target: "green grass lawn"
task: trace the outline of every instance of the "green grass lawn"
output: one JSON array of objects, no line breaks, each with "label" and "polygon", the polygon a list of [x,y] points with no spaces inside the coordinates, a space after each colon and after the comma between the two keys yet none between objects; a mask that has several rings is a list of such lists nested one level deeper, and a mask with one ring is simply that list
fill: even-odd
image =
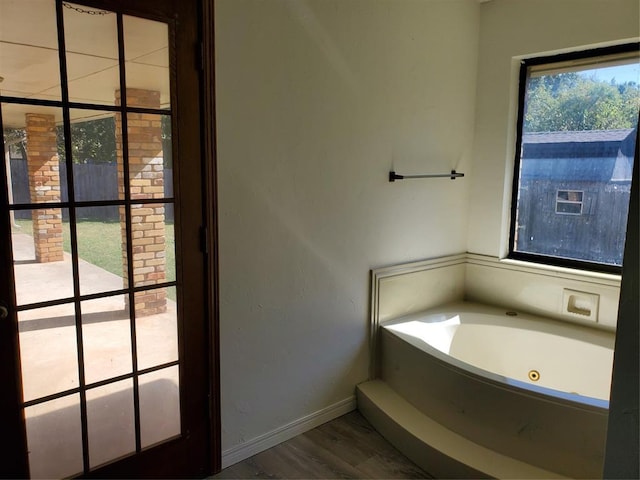
[{"label": "green grass lawn", "polygon": [[[123,276],[123,269],[121,247],[121,234],[119,222],[105,222],[82,220],[77,222],[77,237],[79,257],[84,260],[119,276]],[[173,224],[166,224],[165,228],[166,234],[165,240],[166,244],[166,267],[167,281],[175,280],[175,240]],[[69,222],[63,222],[63,247],[66,252],[71,251]],[[16,224],[20,226],[20,232],[32,235],[32,220],[16,220]],[[174,289],[169,289],[169,297],[173,296]]]}]

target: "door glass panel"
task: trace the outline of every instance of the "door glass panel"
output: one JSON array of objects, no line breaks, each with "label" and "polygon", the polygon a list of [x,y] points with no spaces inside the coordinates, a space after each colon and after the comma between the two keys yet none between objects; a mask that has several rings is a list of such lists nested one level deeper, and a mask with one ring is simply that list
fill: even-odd
[{"label": "door glass panel", "polygon": [[80,401],[78,393],[24,408],[25,412],[30,472],[32,478],[64,478],[74,476],[83,471]]},{"label": "door glass panel", "polygon": [[[140,376],[139,385],[141,436],[142,447],[144,448],[180,434],[179,370],[178,366],[174,366]],[[163,402],[158,402],[157,398],[162,398]]]},{"label": "door glass panel", "polygon": [[159,203],[155,204],[134,204],[131,209],[132,221],[132,233],[134,281],[134,287],[146,286],[175,280],[175,229],[173,223],[165,222],[165,204]]},{"label": "door glass panel", "polygon": [[178,360],[178,339],[177,318],[175,298],[176,292],[175,287],[167,287],[136,293],[136,329],[138,369],[144,369],[161,365]]},{"label": "door glass panel", "polygon": [[78,387],[78,362],[76,340],[75,313],[74,303],[59,305],[22,311],[18,313],[18,323],[24,400],[29,401],[49,395],[66,391]]},{"label": "door glass panel", "polygon": [[126,236],[125,225],[118,222],[119,206],[104,206],[102,207],[85,207],[76,209],[77,219],[76,229],[77,235],[79,262],[80,290],[82,295],[120,290],[127,287],[126,272]]},{"label": "door glass panel", "polygon": [[8,152],[10,158],[8,172],[10,186],[9,193],[9,201],[13,204],[46,203],[66,201],[68,197],[66,186],[66,167],[59,155],[64,143],[64,134],[61,126],[62,118],[62,108],[2,103],[3,135],[5,141],[5,156]]},{"label": "door glass panel", "polygon": [[65,39],[68,85],[70,101],[76,102],[113,105],[115,98],[115,93],[119,88],[119,70],[117,28],[117,19],[115,13],[65,2],[64,7]]},{"label": "door glass panel", "polygon": [[73,296],[73,281],[72,264],[70,256],[63,250],[69,250],[69,225],[67,221],[67,209],[52,208],[46,209],[16,211],[15,224],[12,229],[12,243],[14,259],[14,266],[16,297],[18,305],[25,305],[39,302],[69,298]]},{"label": "door glass panel", "polygon": [[133,382],[131,378],[88,390],[87,391],[87,415],[90,464],[92,468],[114,460],[136,451],[135,440],[133,390]]},{"label": "door glass panel", "polygon": [[70,128],[72,149],[74,188],[74,196],[76,201],[92,201],[124,199],[122,183],[121,152],[116,142],[116,116],[112,113],[108,113],[90,110],[71,109],[70,113],[72,121]]},{"label": "door glass panel", "polygon": [[[2,86],[2,95],[53,100],[60,100],[61,96],[59,68],[55,1],[51,0],[32,0],[10,1],[2,0],[0,4],[0,73],[5,77]],[[7,72],[14,73],[10,76]]]},{"label": "door glass panel", "polygon": [[127,118],[129,171],[130,184],[132,199],[157,199],[170,198],[172,190],[168,185],[172,185],[171,130],[170,116],[145,113],[129,113]]},{"label": "door glass panel", "polygon": [[[126,76],[127,80],[127,106],[132,107],[170,108],[169,56],[168,43],[169,33],[167,24],[145,19],[124,15],[123,20]],[[149,95],[150,90],[155,93]]]},{"label": "door glass panel", "polygon": [[85,373],[85,382],[89,384],[132,372],[131,339],[131,329],[128,311],[123,294],[81,302],[84,363]]}]

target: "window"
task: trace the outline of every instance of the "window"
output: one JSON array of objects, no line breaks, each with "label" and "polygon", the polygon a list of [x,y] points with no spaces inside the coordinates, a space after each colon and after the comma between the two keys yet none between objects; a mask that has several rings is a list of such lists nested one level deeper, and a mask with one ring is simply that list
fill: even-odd
[{"label": "window", "polygon": [[620,272],[623,258],[640,103],[640,66],[639,43],[609,48],[524,60],[521,68],[518,131],[513,189],[510,240],[510,258],[598,271]]},{"label": "window", "polygon": [[584,191],[558,190],[556,198],[556,214],[578,215],[582,214],[583,199]]}]

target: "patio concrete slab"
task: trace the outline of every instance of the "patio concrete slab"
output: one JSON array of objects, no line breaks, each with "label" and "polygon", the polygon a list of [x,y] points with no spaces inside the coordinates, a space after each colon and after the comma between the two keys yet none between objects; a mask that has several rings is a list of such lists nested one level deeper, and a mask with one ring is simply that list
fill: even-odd
[{"label": "patio concrete slab", "polygon": [[[73,282],[71,256],[67,253],[64,254],[64,260],[60,262],[38,263],[35,259],[35,253],[33,237],[25,233],[12,233],[12,240],[15,268],[17,305],[22,305],[64,298],[69,298],[73,296]],[[80,259],[78,264],[81,290],[82,295],[118,290],[123,288],[123,278],[85,261]]]}]

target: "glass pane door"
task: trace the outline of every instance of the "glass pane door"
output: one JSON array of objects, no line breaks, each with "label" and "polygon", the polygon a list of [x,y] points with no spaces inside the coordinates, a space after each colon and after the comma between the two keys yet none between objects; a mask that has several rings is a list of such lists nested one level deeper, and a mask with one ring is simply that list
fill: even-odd
[{"label": "glass pane door", "polygon": [[177,274],[182,258],[175,244],[180,232],[179,199],[174,193],[174,118],[171,40],[174,36],[174,24],[58,0],[24,0],[0,3],[0,72],[5,78],[0,89],[0,119],[3,132],[18,337],[23,409],[31,477],[50,478],[86,474],[101,466],[180,438],[183,432],[181,381],[183,377],[179,315],[182,287]]}]

